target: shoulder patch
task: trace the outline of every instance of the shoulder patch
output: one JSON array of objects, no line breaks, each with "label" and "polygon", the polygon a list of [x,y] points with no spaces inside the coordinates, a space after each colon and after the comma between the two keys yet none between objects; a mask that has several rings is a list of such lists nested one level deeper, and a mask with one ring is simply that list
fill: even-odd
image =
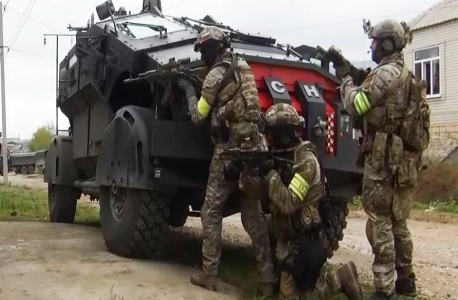
[{"label": "shoulder patch", "polygon": [[203,84],[203,89],[208,88],[212,88],[214,87],[223,79],[226,69],[228,69],[223,66],[218,66],[214,68],[210,70],[210,71],[206,77]]}]

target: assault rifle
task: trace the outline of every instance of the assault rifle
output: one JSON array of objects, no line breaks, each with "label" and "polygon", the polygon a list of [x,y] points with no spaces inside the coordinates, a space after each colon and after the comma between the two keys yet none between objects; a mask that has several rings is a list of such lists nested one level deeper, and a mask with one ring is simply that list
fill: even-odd
[{"label": "assault rifle", "polygon": [[353,78],[354,82],[357,86],[361,85],[364,80],[371,71],[372,71],[370,67],[365,70],[361,68],[357,68],[351,64],[348,60],[344,58],[340,50],[334,46],[331,46],[329,50],[327,51],[318,45],[316,49],[317,53],[317,58],[333,63],[335,68],[346,65],[350,68],[350,73],[349,75]]},{"label": "assault rifle", "polygon": [[130,83],[143,80],[146,80],[151,83],[157,82],[161,82],[166,86],[162,100],[162,105],[169,106],[170,96],[174,82],[180,77],[184,77],[194,84],[201,87],[204,78],[207,72],[207,68],[205,67],[189,68],[190,58],[175,60],[173,57],[168,63],[157,67],[156,69],[139,74],[137,78],[130,78],[123,81],[125,83]]},{"label": "assault rifle", "polygon": [[290,166],[294,165],[294,161],[284,158],[278,156],[270,150],[265,150],[249,149],[231,148],[223,151],[223,158],[227,159],[236,164],[240,164],[241,163],[254,168],[260,171],[268,165],[274,166],[276,164],[290,165]]}]

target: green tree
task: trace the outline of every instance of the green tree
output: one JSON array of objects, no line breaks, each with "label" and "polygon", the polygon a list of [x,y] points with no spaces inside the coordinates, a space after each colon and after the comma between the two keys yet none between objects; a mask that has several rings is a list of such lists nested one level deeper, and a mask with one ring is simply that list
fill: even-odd
[{"label": "green tree", "polygon": [[55,129],[53,125],[52,124],[48,124],[48,125],[38,128],[34,134],[30,143],[29,146],[30,151],[33,152],[42,150],[47,149],[52,140],[54,136]]}]

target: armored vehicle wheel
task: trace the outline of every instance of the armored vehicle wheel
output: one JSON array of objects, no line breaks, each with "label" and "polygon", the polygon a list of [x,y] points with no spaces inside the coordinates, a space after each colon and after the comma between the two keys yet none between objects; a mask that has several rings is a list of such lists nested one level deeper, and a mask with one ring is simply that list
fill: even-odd
[{"label": "armored vehicle wheel", "polygon": [[28,169],[28,174],[34,174],[35,172],[35,167],[31,165],[29,167],[28,165],[27,171]]},{"label": "armored vehicle wheel", "polygon": [[329,223],[327,225],[324,230],[328,241],[327,254],[328,257],[331,258],[336,250],[339,248],[339,242],[343,239],[344,235],[343,231],[347,227],[347,223],[346,219],[349,213],[347,202],[344,199],[338,198],[332,200],[331,208],[332,212],[329,214],[332,216]]},{"label": "armored vehicle wheel", "polygon": [[20,170],[22,175],[27,175],[28,170],[27,166],[21,166]]},{"label": "armored vehicle wheel", "polygon": [[80,196],[80,193],[78,189],[71,187],[48,183],[48,204],[50,220],[51,222],[64,223],[73,223],[75,215],[77,201]]},{"label": "armored vehicle wheel", "polygon": [[14,168],[15,175],[16,174],[20,174],[20,169],[16,168]]},{"label": "armored vehicle wheel", "polygon": [[170,227],[167,223],[170,214],[169,205],[169,199],[158,193],[144,190],[113,187],[101,187],[100,192],[100,213],[102,233],[106,244],[109,250],[114,253],[121,256],[143,258],[151,257],[154,253],[158,251],[166,238]]}]

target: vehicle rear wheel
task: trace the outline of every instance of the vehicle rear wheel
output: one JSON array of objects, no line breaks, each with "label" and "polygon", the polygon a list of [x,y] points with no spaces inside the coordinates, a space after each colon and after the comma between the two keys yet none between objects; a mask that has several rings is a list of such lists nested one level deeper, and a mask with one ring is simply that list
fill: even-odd
[{"label": "vehicle rear wheel", "polygon": [[328,247],[327,248],[327,254],[328,258],[331,258],[336,250],[339,248],[339,242],[343,239],[344,235],[343,231],[347,227],[347,223],[346,219],[349,213],[348,204],[344,199],[340,198],[334,198],[331,202],[329,214],[330,218],[324,228],[324,232],[327,238]]},{"label": "vehicle rear wheel", "polygon": [[79,190],[75,188],[71,187],[48,183],[48,204],[50,221],[58,223],[73,223],[76,211],[77,200],[78,200],[81,194]]},{"label": "vehicle rear wheel", "polygon": [[29,165],[27,169],[28,173],[29,174],[34,174],[35,172],[35,166],[30,165],[30,167]]},{"label": "vehicle rear wheel", "polygon": [[144,190],[114,187],[100,187],[100,210],[101,226],[103,235],[106,245],[110,251],[118,255],[127,257],[146,258],[150,257],[160,249],[168,234],[169,226],[167,223],[170,213],[169,206],[169,198],[159,193]]},{"label": "vehicle rear wheel", "polygon": [[21,166],[20,170],[22,175],[27,175],[28,170],[27,166]]}]

